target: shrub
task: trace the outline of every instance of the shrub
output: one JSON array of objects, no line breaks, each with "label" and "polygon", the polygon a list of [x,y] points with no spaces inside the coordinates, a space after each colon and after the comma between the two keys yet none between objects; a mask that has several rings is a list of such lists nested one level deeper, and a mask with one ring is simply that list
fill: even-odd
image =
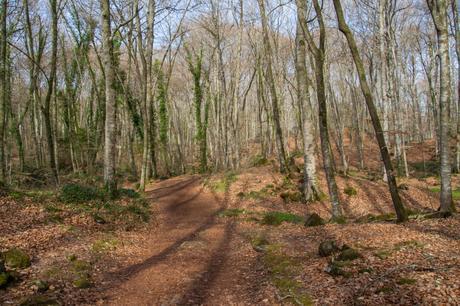
[{"label": "shrub", "polygon": [[254,167],[258,167],[263,166],[268,164],[268,159],[265,157],[261,155],[257,155],[253,157],[252,157],[251,161],[251,165]]},{"label": "shrub", "polygon": [[140,194],[133,189],[128,189],[122,188],[118,190],[119,196],[122,197],[130,198],[135,199],[140,198]]},{"label": "shrub", "polygon": [[60,200],[66,203],[82,203],[94,200],[99,200],[104,198],[104,194],[96,188],[77,184],[65,184],[61,189],[59,197]]}]

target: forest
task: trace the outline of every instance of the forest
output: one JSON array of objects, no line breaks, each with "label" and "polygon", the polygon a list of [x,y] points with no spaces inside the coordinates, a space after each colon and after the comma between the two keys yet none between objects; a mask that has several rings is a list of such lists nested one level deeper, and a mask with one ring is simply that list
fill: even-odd
[{"label": "forest", "polygon": [[0,305],[460,305],[460,0],[0,0]]}]

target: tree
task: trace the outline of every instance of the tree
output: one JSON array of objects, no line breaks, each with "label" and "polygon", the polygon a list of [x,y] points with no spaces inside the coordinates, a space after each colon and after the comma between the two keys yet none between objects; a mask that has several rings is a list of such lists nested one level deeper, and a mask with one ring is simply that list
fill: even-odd
[{"label": "tree", "polygon": [[115,148],[116,140],[115,136],[116,132],[116,101],[114,84],[115,86],[115,74],[113,62],[113,44],[111,27],[110,6],[110,0],[101,0],[101,22],[103,43],[102,56],[104,69],[105,83],[105,119],[104,162],[104,181],[105,187],[109,195],[114,196],[116,192],[117,188],[115,173]]},{"label": "tree", "polygon": [[269,34],[267,17],[266,15],[265,0],[258,0],[259,10],[261,18],[263,36],[264,54],[266,58],[266,62],[267,66],[266,69],[267,79],[269,87],[271,98],[273,113],[273,117],[275,128],[277,149],[280,166],[280,172],[289,172],[289,166],[286,155],[284,145],[283,135],[281,127],[280,118],[280,114],[278,96],[275,79],[273,72],[272,55],[272,51]]},{"label": "tree", "polygon": [[202,82],[203,62],[203,52],[201,49],[199,54],[193,55],[191,50],[186,47],[187,56],[186,57],[190,72],[193,78],[194,102],[194,109],[196,130],[196,134],[195,138],[199,148],[199,172],[204,173],[208,170],[207,159],[207,132],[209,113],[209,98],[204,107],[204,118],[202,118],[202,107],[204,98],[204,94]]},{"label": "tree", "polygon": [[367,80],[363,62],[362,62],[356,42],[352,33],[346,22],[340,0],[333,0],[335,10],[338,22],[339,29],[346,37],[359,77],[361,87],[372,122],[382,158],[387,176],[387,180],[392,200],[397,216],[398,222],[403,222],[407,220],[407,213],[399,195],[393,168],[380,121]]},{"label": "tree", "polygon": [[312,124],[306,113],[307,106],[307,102],[310,98],[308,79],[306,64],[306,43],[302,32],[301,19],[304,18],[300,8],[298,8],[298,13],[296,35],[296,68],[297,90],[297,97],[299,106],[304,160],[302,193],[306,202],[313,201],[319,197],[317,186],[315,141]]},{"label": "tree", "polygon": [[450,130],[450,116],[451,92],[451,81],[449,47],[449,41],[447,15],[447,0],[426,0],[436,29],[439,56],[440,60],[440,99],[439,103],[440,121],[440,172],[441,180],[440,211],[443,213],[450,214],[455,210],[452,198],[451,173],[452,172],[449,141],[450,137],[449,128]]},{"label": "tree", "polygon": [[325,52],[326,44],[326,34],[324,22],[322,14],[322,9],[317,0],[313,0],[313,3],[320,28],[319,46],[316,45],[311,34],[307,24],[307,11],[306,2],[297,0],[297,12],[302,32],[314,57],[314,65],[316,84],[316,90],[318,105],[318,110],[321,145],[321,149],[323,158],[323,162],[332,208],[332,212],[333,218],[337,219],[342,217],[342,212],[339,201],[337,187],[333,165],[330,142],[329,139],[326,97],[324,75]]}]

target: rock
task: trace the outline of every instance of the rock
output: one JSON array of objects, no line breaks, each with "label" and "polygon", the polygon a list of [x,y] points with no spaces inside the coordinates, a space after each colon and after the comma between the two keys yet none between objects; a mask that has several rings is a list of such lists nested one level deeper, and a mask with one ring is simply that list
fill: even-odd
[{"label": "rock", "polygon": [[334,261],[330,263],[329,263],[324,270],[326,272],[332,276],[337,276],[350,277],[351,275],[351,273],[343,270],[341,266],[342,265],[335,261]]},{"label": "rock", "polygon": [[321,242],[319,246],[319,255],[323,257],[325,257],[329,256],[338,251],[339,251],[339,249],[335,241],[333,240],[328,240]]},{"label": "rock", "polygon": [[309,227],[316,226],[324,225],[325,223],[325,222],[318,214],[314,213],[313,214],[307,215],[306,220],[304,225]]},{"label": "rock", "polygon": [[302,195],[300,192],[296,191],[287,191],[282,193],[281,192],[280,196],[284,201],[285,203],[296,202],[300,202],[302,199]]},{"label": "rock", "polygon": [[38,279],[39,280],[34,280],[32,283],[34,288],[39,292],[43,292],[48,290],[49,288],[49,284],[45,281]]},{"label": "rock", "polygon": [[8,286],[11,282],[12,281],[12,277],[11,277],[10,273],[6,272],[1,272],[0,275],[0,288],[4,288]]},{"label": "rock", "polygon": [[409,190],[409,186],[410,185],[403,183],[399,185],[398,188],[400,190]]},{"label": "rock", "polygon": [[349,196],[354,196],[358,194],[356,193],[358,193],[356,189],[350,186],[349,186],[345,188],[344,189],[344,193]]},{"label": "rock", "polygon": [[29,267],[31,264],[30,256],[23,251],[17,248],[13,248],[3,253],[3,258],[6,265],[7,266],[11,268],[17,268],[21,269]]},{"label": "rock", "polygon": [[94,221],[99,224],[105,224],[107,223],[105,219],[99,215],[97,214],[93,216]]},{"label": "rock", "polygon": [[56,306],[60,305],[56,299],[42,295],[35,295],[25,298],[20,304],[20,306]]},{"label": "rock", "polygon": [[77,288],[82,289],[89,288],[91,285],[90,278],[89,280],[89,275],[82,273],[73,281],[73,285]]},{"label": "rock", "polygon": [[67,256],[67,259],[71,262],[73,262],[77,260],[77,256],[75,254],[71,254]]},{"label": "rock", "polygon": [[252,245],[254,250],[262,253],[267,251],[269,244],[268,240],[266,238],[262,237],[257,237],[252,240]]},{"label": "rock", "polygon": [[340,254],[338,255],[337,260],[342,261],[351,261],[362,257],[362,255],[356,250],[350,247],[349,248],[342,250]]}]

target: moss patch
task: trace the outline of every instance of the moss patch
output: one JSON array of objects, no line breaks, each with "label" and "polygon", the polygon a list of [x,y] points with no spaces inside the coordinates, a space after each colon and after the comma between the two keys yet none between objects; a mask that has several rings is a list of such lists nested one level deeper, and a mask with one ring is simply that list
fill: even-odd
[{"label": "moss patch", "polygon": [[261,224],[266,225],[272,225],[277,226],[285,222],[297,224],[304,222],[303,218],[297,215],[289,213],[283,212],[273,211],[275,212],[269,212],[265,213],[261,221]]},{"label": "moss patch", "polygon": [[344,189],[344,193],[349,196],[354,196],[358,194],[356,193],[358,193],[356,189],[350,186],[349,186],[345,188]]},{"label": "moss patch", "polygon": [[278,290],[282,298],[294,304],[303,305],[313,305],[313,302],[310,296],[303,287],[301,282],[297,280],[300,265],[298,261],[288,256],[282,252],[280,246],[274,245],[267,246],[267,251],[263,259],[264,264],[269,270],[271,282]]},{"label": "moss patch", "polygon": [[418,282],[417,281],[416,279],[408,278],[400,278],[397,282],[398,285],[414,285]]},{"label": "moss patch", "polygon": [[16,268],[21,269],[29,267],[31,264],[31,260],[29,255],[23,251],[17,248],[13,248],[3,253],[2,256],[6,265],[11,268]]}]

